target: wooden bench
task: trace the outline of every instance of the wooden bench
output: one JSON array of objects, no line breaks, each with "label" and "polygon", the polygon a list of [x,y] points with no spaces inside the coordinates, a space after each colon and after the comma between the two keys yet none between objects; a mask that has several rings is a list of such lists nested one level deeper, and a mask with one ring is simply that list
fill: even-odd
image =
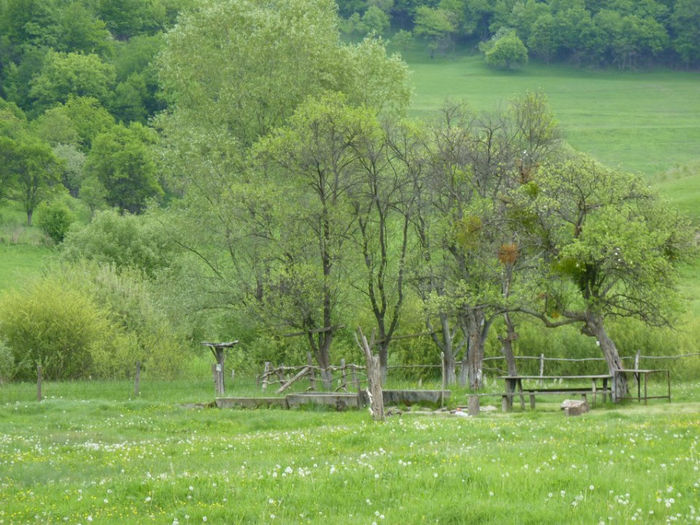
[{"label": "wooden bench", "polygon": [[[535,401],[536,395],[581,395],[587,400],[590,393],[595,404],[598,393],[602,393],[604,402],[612,393],[608,381],[613,377],[609,375],[573,375],[571,376],[502,376],[505,382],[506,389],[502,396],[502,410],[506,412],[512,410],[513,399],[516,395],[520,397],[521,408],[525,410],[524,395],[528,395],[531,409],[535,409]],[[535,381],[542,382],[551,380],[582,381],[590,381],[590,387],[563,387],[539,386],[523,388],[523,381]],[[602,381],[602,385],[598,386],[598,381]]]}]

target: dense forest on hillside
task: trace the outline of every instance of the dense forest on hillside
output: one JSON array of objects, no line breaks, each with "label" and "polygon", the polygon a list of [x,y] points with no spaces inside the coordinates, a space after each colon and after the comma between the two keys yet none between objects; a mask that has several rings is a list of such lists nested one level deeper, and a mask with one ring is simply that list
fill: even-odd
[{"label": "dense forest on hillside", "polygon": [[[429,53],[478,42],[488,64],[513,68],[528,56],[629,67],[666,58],[682,66],[696,61],[692,2],[646,3],[645,15],[621,2],[594,9],[588,4],[526,2],[355,3],[338,6],[331,0],[0,0],[0,205],[42,229],[45,241],[56,247],[54,261],[41,279],[0,296],[0,378],[27,378],[38,360],[51,378],[124,375],[137,359],[164,376],[187,363],[182,350],[203,340],[239,338],[246,347],[245,366],[312,355],[324,370],[340,355],[353,355],[353,327],[373,327],[383,369],[393,362],[431,362],[442,352],[451,382],[461,362],[462,382],[481,387],[484,355],[492,351],[512,358],[518,340],[537,341],[537,348],[563,339],[556,352],[586,352],[577,332],[558,330],[556,337],[542,335],[543,327],[573,326],[599,344],[610,368],[620,365],[618,348],[608,333],[623,327],[628,346],[652,339],[644,325],[667,328],[683,309],[676,293],[676,266],[691,254],[688,222],[659,200],[641,179],[602,165],[572,150],[564,141],[543,93],[521,93],[492,113],[449,102],[428,119],[407,119],[411,92],[406,64],[373,35],[390,34],[395,48],[414,39]],[[561,29],[536,30],[542,19],[571,24],[571,35],[588,43],[577,23],[642,24],[663,46],[639,47],[638,39],[619,48],[613,36],[599,36],[604,46],[590,55],[560,42],[545,57],[535,35],[566,36]]]},{"label": "dense forest on hillside", "polygon": [[341,26],[346,35],[361,36],[373,33],[393,38],[398,47],[404,47],[413,39],[419,39],[432,53],[449,51],[458,45],[486,48],[487,58],[489,48],[505,38],[500,44],[500,53],[517,53],[514,48],[526,49],[530,56],[546,62],[555,61],[581,65],[610,66],[626,69],[657,64],[696,67],[700,60],[700,3],[693,0],[373,0],[338,0],[340,14],[344,19]]}]

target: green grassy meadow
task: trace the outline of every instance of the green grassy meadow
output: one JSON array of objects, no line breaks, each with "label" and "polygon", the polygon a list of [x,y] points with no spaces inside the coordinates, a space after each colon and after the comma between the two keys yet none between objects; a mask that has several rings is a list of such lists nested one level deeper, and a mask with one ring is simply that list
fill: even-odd
[{"label": "green grassy meadow", "polygon": [[591,71],[562,66],[530,64],[519,71],[497,71],[486,67],[481,56],[473,55],[434,59],[411,57],[410,66],[414,88],[414,114],[424,116],[439,108],[445,98],[464,100],[475,110],[495,109],[511,98],[526,91],[542,91],[547,95],[552,109],[564,132],[566,140],[575,148],[592,155],[608,165],[647,175],[658,175],[678,166],[700,161],[700,77],[697,73]]},{"label": "green grassy meadow", "polygon": [[700,440],[697,399],[700,383],[674,385],[675,403],[651,402],[647,408],[630,402],[620,407],[599,407],[582,417],[566,418],[554,404],[543,404],[536,410],[505,415],[494,411],[470,418],[407,414],[389,417],[386,423],[373,423],[366,411],[283,410],[225,410],[183,407],[180,402],[212,399],[210,382],[144,383],[142,399],[129,399],[130,383],[46,383],[47,399],[40,404],[29,400],[34,393],[32,385],[9,385],[0,404],[0,523],[362,523],[626,523],[630,521],[696,523],[700,509]]}]

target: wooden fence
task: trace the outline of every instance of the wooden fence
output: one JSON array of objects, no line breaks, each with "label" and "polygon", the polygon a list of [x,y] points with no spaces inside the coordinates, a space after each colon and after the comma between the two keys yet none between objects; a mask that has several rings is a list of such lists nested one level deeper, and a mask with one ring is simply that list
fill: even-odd
[{"label": "wooden fence", "polygon": [[[266,362],[264,372],[255,379],[264,392],[271,386],[279,385],[275,393],[282,393],[294,384],[304,379],[309,381],[308,391],[317,391],[319,382],[324,372],[319,366],[313,365],[309,355],[306,365],[290,366],[273,366],[270,362]],[[366,384],[366,369],[365,365],[348,364],[342,359],[339,366],[334,365],[327,368],[326,372],[331,378],[332,383],[338,385],[332,390],[347,392],[350,385],[354,392]],[[538,356],[515,356],[516,360],[535,362],[540,376],[545,377],[546,363],[605,363],[605,359],[601,357],[577,358],[546,357],[543,353]],[[622,361],[629,363],[630,367],[638,369],[642,360],[674,360],[692,357],[700,357],[700,353],[685,354],[669,356],[645,356],[638,352],[633,356],[621,356]],[[388,367],[389,375],[393,371],[423,370],[432,371],[444,377],[443,364],[416,364],[414,365],[392,365]],[[506,374],[506,370],[495,366],[484,366],[483,369],[501,375]],[[493,362],[504,361],[504,356],[484,357],[484,364]],[[462,363],[457,363],[458,369]]]}]

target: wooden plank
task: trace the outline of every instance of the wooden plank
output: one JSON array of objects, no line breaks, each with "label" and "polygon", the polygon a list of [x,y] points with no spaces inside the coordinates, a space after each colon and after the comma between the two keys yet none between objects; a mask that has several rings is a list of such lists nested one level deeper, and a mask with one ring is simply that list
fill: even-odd
[{"label": "wooden plank", "polygon": [[310,367],[306,366],[286,383],[279,388],[275,393],[279,394],[287,390],[290,386],[303,377],[308,373]]}]

